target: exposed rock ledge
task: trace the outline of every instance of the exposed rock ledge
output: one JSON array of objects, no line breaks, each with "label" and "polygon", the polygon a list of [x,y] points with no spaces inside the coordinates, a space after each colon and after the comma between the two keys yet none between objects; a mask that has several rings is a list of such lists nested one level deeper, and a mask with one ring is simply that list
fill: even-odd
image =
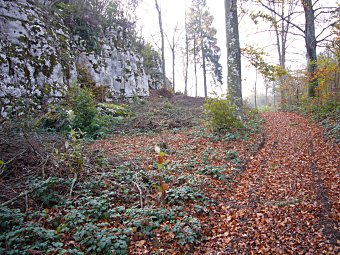
[{"label": "exposed rock ledge", "polygon": [[129,43],[123,37],[121,31],[112,29],[107,32],[99,39],[100,45],[100,52],[88,51],[85,43],[78,35],[73,35],[63,23],[61,18],[56,14],[51,15],[42,7],[29,0],[8,0],[0,2],[0,92],[1,116],[5,117],[12,112],[21,113],[22,109],[30,105],[38,108],[56,98],[63,96],[69,84],[76,80],[80,74],[79,69],[86,69],[97,86],[106,86],[108,93],[107,100],[120,95],[128,97],[149,95],[149,84],[155,87],[156,81],[145,74],[142,58],[130,50]]}]

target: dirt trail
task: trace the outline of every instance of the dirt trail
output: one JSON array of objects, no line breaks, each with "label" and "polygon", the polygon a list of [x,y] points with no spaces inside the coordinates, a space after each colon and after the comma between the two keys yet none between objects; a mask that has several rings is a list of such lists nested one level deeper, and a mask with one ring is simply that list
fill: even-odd
[{"label": "dirt trail", "polygon": [[265,113],[264,117],[266,121],[264,126],[265,136],[265,144],[259,152],[249,163],[247,169],[236,181],[231,191],[224,194],[220,197],[218,209],[214,213],[207,229],[214,230],[207,233],[208,237],[207,242],[197,249],[195,254],[339,254],[339,216],[340,206],[339,171],[340,159],[338,154],[340,147],[331,146],[324,141],[321,129],[303,117],[292,113]]}]

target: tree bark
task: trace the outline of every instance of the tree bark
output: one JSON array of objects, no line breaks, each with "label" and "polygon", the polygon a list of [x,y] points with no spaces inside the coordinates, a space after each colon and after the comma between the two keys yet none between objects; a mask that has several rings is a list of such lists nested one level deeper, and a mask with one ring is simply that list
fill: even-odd
[{"label": "tree bark", "polygon": [[188,94],[188,75],[189,57],[189,40],[188,36],[187,19],[187,12],[185,12],[185,50],[186,55],[185,70],[185,84],[184,95],[187,96]]},{"label": "tree bark", "polygon": [[[180,35],[177,35],[178,30],[178,25],[176,25],[174,29],[173,34],[171,39],[171,41],[165,33],[172,55],[172,88],[175,93],[176,81],[175,73],[176,67],[175,69],[176,63],[176,49],[178,44],[179,36]],[[177,36],[177,40],[176,37],[176,35]]]},{"label": "tree bark", "polygon": [[204,89],[204,93],[206,99],[208,96],[207,89],[207,85],[206,68],[206,61],[205,50],[203,46],[203,42],[201,46],[202,56],[202,65],[203,73]]},{"label": "tree bark", "polygon": [[165,47],[164,34],[162,18],[162,14],[161,9],[159,5],[157,0],[155,0],[155,4],[157,12],[158,12],[158,16],[159,26],[161,37],[161,42],[162,60],[162,68],[163,76],[162,74],[163,80],[163,86],[167,86],[166,81],[165,62]]},{"label": "tree bark", "polygon": [[273,104],[275,108],[276,106],[276,92],[274,92],[273,97]]},{"label": "tree bark", "polygon": [[312,1],[310,0],[302,0],[305,16],[305,41],[307,53],[307,68],[309,77],[308,92],[308,97],[315,97],[316,95],[315,89],[318,85],[318,80],[315,75],[317,68],[317,54],[316,50],[317,44],[315,33],[315,18]]},{"label": "tree bark", "polygon": [[175,93],[175,47],[176,49],[175,42],[175,35],[173,35],[172,42],[171,50],[172,52],[172,70],[173,86],[173,90]]},{"label": "tree bark", "polygon": [[194,48],[193,46],[194,54],[194,68],[195,84],[195,97],[199,96],[198,95],[198,88],[197,73],[197,66],[196,53],[197,55],[196,50],[196,36],[194,33]]},{"label": "tree bark", "polygon": [[173,59],[172,59],[173,75],[172,74],[173,78],[173,90],[175,93],[175,51],[173,51],[172,54]]},{"label": "tree bark", "polygon": [[[255,109],[257,109],[257,69],[256,72],[256,77],[254,87],[254,99]],[[267,94],[267,91],[266,92]]]},{"label": "tree bark", "polygon": [[227,77],[228,85],[228,94],[233,102],[236,106],[237,114],[241,117],[242,101],[241,73],[241,55],[239,37],[238,23],[237,6],[237,0],[225,0],[225,7],[226,25],[227,45],[228,67],[228,79]]}]

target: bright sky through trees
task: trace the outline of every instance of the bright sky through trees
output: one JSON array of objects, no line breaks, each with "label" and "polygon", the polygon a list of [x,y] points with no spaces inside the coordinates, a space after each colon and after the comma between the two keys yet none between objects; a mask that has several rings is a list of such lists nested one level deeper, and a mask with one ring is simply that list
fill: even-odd
[{"label": "bright sky through trees", "polygon": [[[251,20],[249,14],[243,14],[239,11],[240,18],[239,21],[240,38],[241,48],[250,45],[261,48],[267,53],[266,60],[272,64],[278,64],[278,59],[274,35],[269,33],[269,25],[263,22],[256,26]],[[176,25],[183,30],[180,34],[183,38],[180,47],[184,47],[184,24],[185,8],[191,5],[191,0],[160,0],[160,5],[163,11],[164,29],[169,38],[173,35],[174,29]],[[143,37],[154,45],[158,51],[160,43],[159,29],[157,23],[157,14],[152,0],[143,0],[138,9],[136,14],[138,17],[138,28],[141,32]],[[220,62],[223,67],[224,84],[222,87],[222,93],[226,91],[226,79],[227,69],[225,24],[224,1],[220,0],[207,0],[207,4],[214,19],[213,25],[217,30],[218,43],[221,49],[221,57]],[[289,48],[287,54],[287,68],[292,69],[303,69],[306,64],[304,41],[302,37],[290,35],[289,44]],[[245,59],[242,59],[242,65],[243,93],[247,98],[252,92],[255,79],[255,71]],[[179,51],[176,58],[178,62],[176,72],[177,78],[176,90],[184,91],[183,58]],[[322,0],[322,6],[337,6],[340,2],[337,0]],[[193,75],[189,76],[189,94],[193,95],[194,91],[193,84]],[[166,59],[171,63],[171,53],[167,44],[166,55]],[[303,12],[300,17],[294,21],[303,26],[304,19]],[[245,10],[254,9],[254,4],[250,6],[242,2],[242,6]],[[203,86],[200,80],[198,96],[203,96]],[[259,78],[258,83],[260,92],[264,90],[262,79]],[[170,64],[167,64],[167,74],[173,73]],[[221,90],[215,88],[216,92],[221,93]],[[212,92],[211,88],[208,92]]]}]

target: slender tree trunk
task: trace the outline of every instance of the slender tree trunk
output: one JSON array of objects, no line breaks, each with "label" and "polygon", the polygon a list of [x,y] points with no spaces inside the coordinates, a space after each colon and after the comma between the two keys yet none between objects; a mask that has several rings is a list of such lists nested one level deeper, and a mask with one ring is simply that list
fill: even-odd
[{"label": "slender tree trunk", "polygon": [[157,0],[155,0],[155,4],[158,14],[159,26],[161,37],[161,42],[162,60],[162,68],[163,76],[163,86],[167,86],[166,81],[165,62],[165,47],[164,34],[162,18],[162,14],[161,9],[159,5]]},{"label": "slender tree trunk", "polygon": [[269,83],[265,78],[265,102],[267,106],[268,104],[268,93]]},{"label": "slender tree trunk", "polygon": [[175,93],[175,54],[173,51],[173,64],[172,62],[173,66],[173,90]]},{"label": "slender tree trunk", "polygon": [[[290,26],[292,26],[291,21],[292,14],[294,14],[297,3],[291,0],[287,1],[288,0],[279,1],[267,0],[269,7],[264,5],[261,1],[261,4],[271,12],[271,16],[276,21],[273,23],[275,31],[277,44],[277,48],[279,59],[279,63],[282,69],[285,69],[286,58],[287,38],[289,31]],[[286,93],[283,88],[281,91],[281,102],[285,102],[287,97]],[[283,86],[288,75],[282,75],[279,79],[281,85]],[[279,23],[277,19],[277,15],[281,19],[281,23],[279,27],[278,25]],[[287,14],[286,12],[287,9]]]},{"label": "slender tree trunk", "polygon": [[189,42],[187,28],[186,14],[187,15],[185,12],[185,27],[186,25],[185,32],[185,48],[186,54],[185,71],[185,84],[184,95],[188,96],[188,74],[189,58]]},{"label": "slender tree trunk", "polygon": [[[282,52],[280,65],[283,71],[284,69],[285,71],[286,55],[286,50],[287,36],[289,27],[289,23],[286,24],[286,29],[284,26],[284,20],[282,19],[281,38],[281,54]],[[281,102],[285,103],[287,96],[284,90],[281,90]],[[285,82],[287,79],[287,74],[285,74],[279,77],[280,81],[281,84],[285,84]],[[284,7],[282,7],[282,16],[286,15],[285,14],[284,11]],[[289,18],[288,18],[289,20],[291,19]]]},{"label": "slender tree trunk", "polygon": [[[298,29],[298,30],[304,34],[305,42],[307,53],[307,68],[309,76],[308,89],[308,97],[316,97],[316,88],[318,85],[318,80],[315,76],[315,72],[317,71],[317,57],[316,50],[317,42],[315,32],[315,17],[313,3],[315,4],[318,1],[306,0],[301,0],[304,10],[305,18],[305,28],[304,30],[296,24],[291,21],[291,13],[295,12],[293,11],[296,2],[291,2],[289,13],[284,15],[278,13],[272,8],[264,4],[260,1],[261,5],[274,13],[286,22],[286,29],[288,32],[288,26],[291,25]],[[287,37],[287,33],[285,31],[285,42]],[[283,46],[286,47],[286,45]]]},{"label": "slender tree trunk", "polygon": [[208,97],[207,86],[206,68],[206,60],[205,51],[203,46],[203,42],[201,46],[202,56],[202,65],[203,73],[204,89],[204,93],[206,99]]},{"label": "slender tree trunk", "polygon": [[172,69],[173,85],[173,90],[175,93],[175,46],[174,37],[173,39],[173,43],[171,51],[172,49]]},{"label": "slender tree trunk", "polygon": [[317,45],[315,33],[315,19],[312,1],[310,0],[301,0],[303,5],[305,16],[305,40],[307,52],[307,68],[309,76],[308,93],[309,98],[317,96],[315,90],[318,85],[318,79],[314,77],[317,69],[317,56],[316,47]]},{"label": "slender tree trunk", "polygon": [[176,59],[176,54],[175,56],[176,51],[177,43],[175,39],[178,28],[177,29],[177,25],[174,30],[174,32],[172,36],[171,41],[169,39],[166,35],[166,37],[168,41],[169,46],[172,54],[172,80],[173,86],[172,86],[174,93],[175,91],[176,84],[175,77],[175,73],[176,67],[175,69]]},{"label": "slender tree trunk", "polygon": [[[288,32],[288,26],[286,31],[285,29],[285,22],[283,18],[281,21],[281,54],[281,60],[280,64],[283,70],[285,67],[285,56],[286,48],[285,50],[286,40],[286,36]],[[281,15],[284,16],[285,16],[285,14],[284,1],[281,6]]]},{"label": "slender tree trunk", "polygon": [[197,55],[196,50],[196,36],[194,33],[194,48],[193,46],[194,52],[194,68],[195,84],[195,97],[199,96],[198,95],[198,88],[197,73],[197,66],[196,53]]},{"label": "slender tree trunk", "polygon": [[[285,50],[286,52],[285,45],[285,34],[289,33],[288,32],[288,29],[287,31],[283,30],[285,29],[285,21],[283,18],[281,21],[281,32],[280,30],[281,38],[281,48],[280,65],[283,70],[285,67]],[[285,102],[287,97],[284,89],[282,90],[281,91],[281,102]],[[281,5],[281,15],[284,16],[285,14],[284,1]],[[285,82],[286,77],[284,76],[282,76],[278,79],[280,79],[280,83],[282,86]],[[280,45],[277,46],[280,47]]]},{"label": "slender tree trunk", "polygon": [[[279,63],[282,69],[284,65],[284,60],[283,55],[284,55],[283,51],[285,50],[283,46],[283,41],[282,41],[284,37],[283,36],[283,30],[279,31],[279,27],[278,26],[274,26],[275,30],[277,44],[277,48],[279,59]],[[280,79],[279,80],[281,85],[284,83],[284,79],[282,76],[278,78]],[[284,98],[285,98],[285,92],[282,88],[281,93],[281,97]],[[284,24],[284,21],[282,18],[281,26],[285,25]],[[280,33],[281,35],[281,42],[280,39]],[[283,28],[284,27],[280,28],[283,29]]]},{"label": "slender tree trunk", "polygon": [[242,115],[241,111],[242,107],[242,99],[241,76],[241,55],[239,37],[238,23],[237,8],[237,0],[225,0],[226,29],[227,39],[228,68],[228,93],[231,98],[234,102],[237,108],[237,114],[241,117]]},{"label": "slender tree trunk", "polygon": [[184,82],[185,86],[184,91],[184,95],[187,96],[188,94],[188,74],[189,56],[189,45],[188,32],[187,15],[187,10],[185,10],[185,64],[184,69],[185,67],[184,74]]},{"label": "slender tree trunk", "polygon": [[256,77],[254,87],[254,100],[255,108],[257,108],[257,70],[256,73]]},{"label": "slender tree trunk", "polygon": [[273,83],[273,87],[272,85],[273,95],[273,104],[275,108],[276,106],[276,88],[274,80]]},{"label": "slender tree trunk", "polygon": [[[270,9],[272,9],[271,14],[272,18],[276,21],[273,24],[274,29],[275,31],[276,39],[276,43],[278,54],[279,60],[279,64],[282,65],[283,58],[282,57],[282,44],[281,44],[283,36],[282,30],[283,28],[284,21],[282,18],[281,23],[281,31],[279,31],[279,27],[280,28],[278,25],[279,23],[276,18],[275,14],[276,10],[275,3],[270,0],[268,0],[268,4],[270,5]],[[284,9],[282,4],[281,14],[281,16]],[[281,42],[280,39],[280,33],[281,35]]]}]

